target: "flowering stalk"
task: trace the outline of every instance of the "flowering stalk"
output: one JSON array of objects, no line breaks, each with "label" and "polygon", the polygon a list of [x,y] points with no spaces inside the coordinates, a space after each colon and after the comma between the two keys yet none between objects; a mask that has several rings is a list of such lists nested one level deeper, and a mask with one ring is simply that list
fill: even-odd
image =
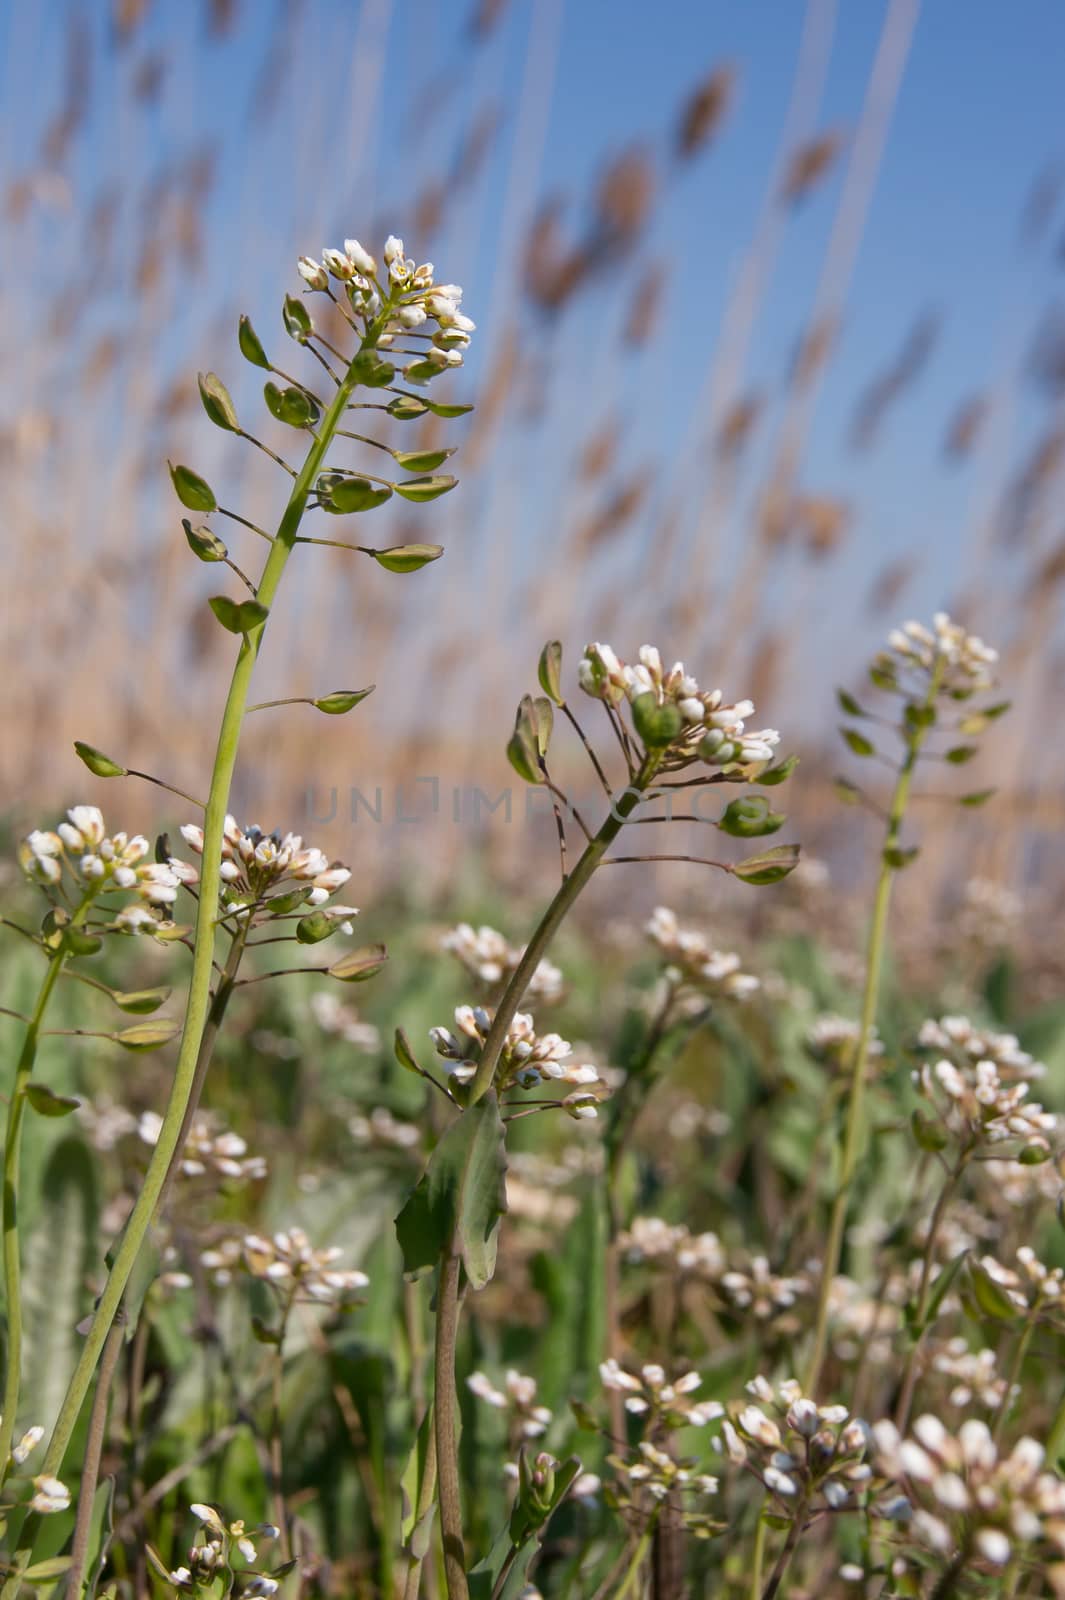
[{"label": "flowering stalk", "polygon": [[[27,1088],[35,1065],[39,1035],[46,1010],[69,953],[69,945],[64,938],[52,954],[29,1021],[9,1097],[4,1148],[2,1217],[3,1233],[3,1265],[7,1329],[2,1415],[0,1422],[0,1486],[6,1476],[10,1460],[20,1394],[22,1341],[21,1271],[18,1211],[21,1139]],[[86,893],[67,926],[76,928],[83,923],[91,905],[92,893]]]},{"label": "flowering stalk", "polygon": [[[56,1472],[62,1461],[112,1322],[116,1314],[137,1257],[159,1204],[187,1117],[192,1109],[201,1041],[208,1018],[221,874],[224,823],[253,669],[263,640],[265,617],[243,634],[222,718],[204,820],[203,865],[195,929],[193,959],[181,1045],[159,1137],[141,1189],[118,1248],[54,1428],[45,1459],[47,1472]],[[295,481],[256,590],[256,601],[268,611],[272,606],[316,479],[359,380],[360,358],[374,349],[387,326],[388,309],[371,321],[321,423]]]},{"label": "flowering stalk", "polygon": [[936,655],[919,715],[908,724],[905,752],[890,803],[867,948],[865,983],[858,1037],[855,1044],[838,1184],[833,1204],[820,1279],[813,1343],[804,1386],[809,1395],[816,1392],[826,1352],[828,1320],[832,1285],[838,1271],[851,1191],[861,1152],[863,1138],[865,1083],[878,1003],[888,915],[894,879],[899,866],[899,840],[915,769],[933,720],[935,703],[942,683],[944,657]]}]

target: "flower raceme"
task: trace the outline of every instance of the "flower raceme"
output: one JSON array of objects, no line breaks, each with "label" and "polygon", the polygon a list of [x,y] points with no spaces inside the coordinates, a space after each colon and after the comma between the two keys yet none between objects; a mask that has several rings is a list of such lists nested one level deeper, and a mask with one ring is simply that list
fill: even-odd
[{"label": "flower raceme", "polygon": [[48,889],[58,888],[67,870],[78,888],[92,896],[121,891],[159,908],[174,903],[181,880],[168,864],[147,860],[150,848],[147,838],[120,832],[107,836],[101,811],[96,806],[80,805],[70,809],[55,831],[33,830],[21,844],[18,858],[27,877]]},{"label": "flower raceme", "polygon": [[669,963],[666,972],[667,979],[677,985],[687,984],[714,998],[720,997],[743,1001],[760,989],[759,978],[740,971],[741,961],[739,955],[714,949],[699,931],[680,928],[675,912],[660,905],[654,911],[646,926],[648,935]]},{"label": "flower raceme", "polygon": [[889,649],[905,668],[929,678],[938,666],[942,692],[962,696],[991,687],[994,681],[993,670],[998,661],[998,653],[975,635],[971,635],[944,612],[934,614],[932,629],[916,621],[908,621],[900,628],[892,631],[888,638]]},{"label": "flower raceme", "polygon": [[397,338],[420,337],[428,341],[425,349],[414,352],[417,358],[402,369],[406,380],[419,386],[428,383],[439,371],[463,365],[463,353],[477,324],[460,310],[463,291],[457,284],[435,282],[433,263],[417,264],[406,256],[403,240],[389,235],[383,250],[383,272],[374,256],[356,239],[345,240],[343,250],[325,249],[320,262],[308,257],[300,257],[297,270],[312,291],[330,292],[330,279],[341,285],[352,311],[368,325],[389,305],[388,321],[377,341],[378,348],[389,350]]},{"label": "flower raceme", "polygon": [[666,673],[658,649],[644,644],[635,665],[624,664],[608,644],[592,643],[587,647],[577,670],[581,690],[615,709],[627,701],[635,730],[644,745],[665,750],[663,768],[681,767],[698,760],[715,768],[733,771],[768,764],[781,737],[775,729],[748,731],[745,723],[754,715],[754,704],[746,699],[727,705],[721,690],[704,692],[679,661]]},{"label": "flower raceme", "polygon": [[[461,923],[443,935],[440,948],[454,955],[469,974],[489,986],[498,985],[511,976],[520,962],[524,950],[509,944],[503,934],[489,926],[483,925],[475,929],[468,923]],[[538,964],[525,991],[527,998],[545,1003],[557,1002],[563,990],[563,974],[552,962],[543,959]]]},{"label": "flower raceme", "polygon": [[[358,914],[356,907],[326,903],[350,880],[351,870],[339,862],[331,862],[319,848],[305,845],[300,835],[275,831],[267,835],[255,824],[243,829],[231,815],[225,818],[222,852],[222,901],[233,910],[262,905],[269,912],[268,895],[290,880],[297,888],[299,905],[320,910],[345,933],[352,932],[351,919]],[[188,823],[180,829],[184,841],[198,856],[203,854],[203,829]],[[172,858],[169,865],[185,884],[194,885],[200,876],[195,866]],[[279,910],[287,913],[295,908],[286,894]]]},{"label": "flower raceme", "polygon": [[[566,1085],[574,1091],[558,1103],[578,1120],[597,1116],[597,1094],[589,1091],[592,1085],[602,1094],[599,1071],[594,1065],[571,1060],[571,1044],[556,1033],[536,1034],[532,1015],[517,1012],[507,1032],[497,1068],[496,1085],[500,1096],[509,1089],[527,1090],[546,1082]],[[465,1005],[455,1009],[455,1028],[433,1027],[429,1034],[438,1055],[449,1064],[447,1068],[451,1081],[461,1087],[470,1082],[476,1073],[479,1055],[492,1024],[492,1012],[485,1008]]]}]

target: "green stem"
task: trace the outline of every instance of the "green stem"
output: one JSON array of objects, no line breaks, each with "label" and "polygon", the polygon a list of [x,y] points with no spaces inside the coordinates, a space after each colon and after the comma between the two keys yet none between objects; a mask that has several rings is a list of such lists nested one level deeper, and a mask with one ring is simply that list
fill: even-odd
[{"label": "green stem", "polygon": [[[865,1082],[878,1003],[889,907],[896,868],[889,863],[888,854],[897,848],[914,772],[929,727],[921,723],[907,735],[907,748],[892,795],[875,896],[867,950],[866,973],[859,1032],[854,1053],[838,1185],[832,1209],[820,1281],[813,1343],[804,1386],[806,1394],[814,1396],[825,1360],[831,1287],[839,1267],[852,1187],[863,1145]],[[943,665],[937,657],[922,708],[931,709],[938,693]]]},{"label": "green stem", "polygon": [[63,1592],[67,1600],[80,1600],[88,1556],[94,1506],[104,1443],[112,1380],[125,1337],[125,1330],[121,1318],[116,1318],[106,1340],[91,1412],[71,1548],[70,1563]]},{"label": "green stem", "polygon": [[[7,1316],[7,1339],[0,1433],[0,1485],[4,1481],[9,1467],[20,1394],[22,1346],[21,1266],[18,1215],[21,1137],[26,1101],[25,1090],[34,1069],[43,1019],[68,954],[63,943],[51,955],[25,1034],[8,1103],[4,1151],[2,1212],[4,1285]],[[69,927],[77,927],[85,920],[92,898],[87,894],[72,916]]]},{"label": "green stem", "polygon": [[968,1151],[964,1151],[955,1167],[949,1174],[937,1198],[929,1223],[928,1234],[923,1255],[917,1300],[916,1324],[917,1332],[906,1359],[894,1423],[901,1432],[907,1428],[916,1384],[918,1362],[927,1332],[926,1325],[936,1244],[941,1224],[951,1197],[968,1160]]},{"label": "green stem", "polygon": [[1038,1297],[1030,1308],[1028,1319],[1017,1344],[1007,1379],[1005,1392],[993,1432],[993,1440],[997,1448],[1000,1444],[1002,1436],[1013,1402],[1013,1392],[1019,1382],[1030,1344],[1035,1330],[1040,1304]]},{"label": "green stem", "polygon": [[803,1531],[808,1503],[805,1498],[797,1508],[785,1541],[763,1592],[762,1600],[773,1600],[781,1592],[783,1583]]},{"label": "green stem", "polygon": [[436,1444],[438,1495],[446,1581],[449,1600],[469,1600],[464,1549],[460,1478],[457,1448],[457,1398],[455,1378],[456,1343],[461,1300],[460,1293],[461,1260],[449,1251],[442,1257],[439,1270],[436,1308],[434,1426]]},{"label": "green stem", "polygon": [[[219,897],[224,823],[251,678],[266,625],[264,621],[242,638],[221,723],[205,816],[200,892],[194,936],[194,952],[184,1026],[173,1082],[160,1133],[139,1195],[125,1229],[52,1434],[42,1468],[44,1473],[58,1474],[110,1326],[116,1314],[136,1260],[159,1203],[192,1096],[201,1041],[208,1018]],[[269,609],[273,603],[313,485],[357,381],[358,357],[377,343],[388,315],[384,312],[367,331],[300,470],[270,549],[257,592],[258,601]]]},{"label": "green stem", "polygon": [[768,1532],[768,1526],[759,1509],[756,1527],[754,1545],[751,1561],[751,1579],[749,1592],[750,1600],[760,1600],[762,1586],[765,1555]]},{"label": "green stem", "polygon": [[652,1517],[637,1544],[632,1559],[625,1572],[621,1586],[617,1591],[616,1600],[624,1600],[637,1582],[652,1541],[657,1517]]},{"label": "green stem", "polygon": [[633,783],[614,799],[608,817],[586,847],[570,875],[562,884],[541,919],[499,1002],[479,1059],[477,1071],[470,1085],[468,1104],[476,1104],[492,1086],[496,1067],[511,1023],[535,971],[555,934],[625,824],[642,799],[660,764],[662,754],[653,752],[646,755]]}]

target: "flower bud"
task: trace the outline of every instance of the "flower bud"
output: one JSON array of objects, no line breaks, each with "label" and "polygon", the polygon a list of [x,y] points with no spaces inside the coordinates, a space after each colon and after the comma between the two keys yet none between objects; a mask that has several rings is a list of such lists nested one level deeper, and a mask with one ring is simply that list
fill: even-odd
[{"label": "flower bud", "polygon": [[312,258],[302,255],[298,260],[297,267],[300,275],[311,288],[317,290],[325,290],[328,285],[328,276],[324,267]]}]

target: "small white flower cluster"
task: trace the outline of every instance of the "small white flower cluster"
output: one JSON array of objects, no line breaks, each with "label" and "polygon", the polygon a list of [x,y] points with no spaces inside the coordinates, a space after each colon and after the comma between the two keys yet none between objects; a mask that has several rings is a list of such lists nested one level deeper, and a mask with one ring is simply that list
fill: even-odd
[{"label": "small white flower cluster", "polygon": [[766,1257],[760,1254],[752,1257],[745,1268],[732,1267],[721,1275],[720,1286],[734,1307],[749,1314],[759,1322],[776,1322],[779,1331],[783,1331],[782,1316],[785,1324],[791,1320],[787,1317],[801,1297],[810,1295],[812,1284],[807,1274],[779,1275],[773,1272]]},{"label": "small white flower cluster", "polygon": [[468,1388],[474,1395],[496,1409],[507,1412],[509,1419],[524,1439],[540,1438],[546,1431],[552,1420],[552,1413],[549,1408],[536,1403],[537,1387],[535,1379],[509,1368],[505,1375],[502,1390],[493,1385],[484,1372],[478,1370],[471,1374],[467,1381]]},{"label": "small white flower cluster", "polygon": [[33,1477],[34,1492],[28,1503],[30,1510],[43,1515],[57,1514],[67,1510],[71,1504],[71,1494],[67,1486],[55,1476],[44,1474]]},{"label": "small white flower cluster", "polygon": [[269,1575],[250,1571],[259,1559],[255,1539],[270,1541],[279,1537],[279,1528],[270,1524],[261,1524],[247,1530],[243,1520],[235,1520],[227,1525],[211,1505],[194,1502],[189,1508],[200,1525],[200,1540],[189,1549],[188,1563],[169,1571],[169,1582],[181,1593],[195,1592],[202,1586],[214,1586],[232,1563],[232,1548],[238,1550],[247,1567],[240,1570],[242,1596],[268,1597],[276,1594],[280,1586],[279,1580]]},{"label": "small white flower cluster", "polygon": [[888,635],[889,648],[907,666],[914,667],[930,676],[938,665],[943,692],[966,694],[991,687],[994,681],[993,670],[999,654],[974,635],[970,635],[945,612],[936,612],[931,629],[916,621],[909,621]]},{"label": "small white flower cluster", "polygon": [[902,1306],[911,1295],[905,1279],[901,1274],[892,1274],[884,1285],[882,1295],[870,1295],[867,1288],[844,1274],[838,1274],[832,1281],[829,1303],[833,1351],[841,1361],[850,1363],[859,1361],[882,1367],[895,1359],[897,1335],[903,1324]]},{"label": "small white flower cluster", "polygon": [[639,1458],[634,1463],[623,1466],[629,1480],[642,1486],[657,1500],[662,1500],[679,1490],[709,1495],[718,1492],[719,1481],[716,1476],[692,1471],[690,1467],[677,1462],[674,1458],[648,1440],[642,1440],[638,1445]]},{"label": "small white flower cluster", "polygon": [[802,1500],[836,1512],[852,1507],[871,1482],[874,1472],[865,1458],[869,1442],[868,1428],[842,1405],[820,1405],[804,1395],[796,1380],[785,1380],[774,1388],[761,1374],[746,1385],[747,1392],[761,1404],[744,1404],[722,1427],[723,1446],[731,1462],[752,1469],[772,1496],[785,1505]]},{"label": "small white flower cluster", "polygon": [[422,1142],[423,1134],[419,1125],[395,1118],[387,1107],[374,1107],[368,1115],[354,1114],[348,1119],[348,1130],[354,1140],[362,1146],[377,1146],[394,1149],[411,1150],[419,1148]]},{"label": "small white flower cluster", "polygon": [[944,1057],[930,1067],[927,1063],[914,1073],[914,1082],[922,1096],[932,1104],[939,1122],[947,1132],[967,1144],[987,1143],[992,1146],[1010,1141],[1015,1148],[1018,1142],[1028,1159],[1045,1159],[1050,1153],[1050,1137],[1057,1130],[1057,1116],[1028,1098],[1028,1081],[1003,1081],[999,1067],[989,1058],[959,1065]]},{"label": "small white flower cluster", "polygon": [[688,1275],[717,1282],[728,1267],[727,1257],[719,1237],[713,1231],[694,1236],[684,1224],[670,1225],[661,1218],[636,1216],[628,1230],[620,1234],[618,1243],[627,1260],[633,1263],[665,1267],[679,1275]]},{"label": "small white flower cluster", "polygon": [[696,680],[678,662],[666,673],[658,649],[648,644],[640,648],[638,665],[623,664],[609,645],[589,643],[578,668],[578,680],[583,691],[615,708],[624,700],[656,708],[676,708],[676,733],[670,741],[664,766],[681,766],[698,759],[718,768],[740,768],[769,763],[781,736],[774,728],[748,732],[745,724],[755,711],[749,699],[726,705],[721,690],[701,691]]},{"label": "small white flower cluster", "polygon": [[631,1414],[646,1417],[646,1428],[660,1422],[669,1427],[703,1426],[724,1415],[724,1408],[716,1401],[695,1402],[691,1397],[703,1381],[697,1372],[691,1371],[668,1383],[664,1367],[655,1363],[644,1364],[637,1375],[622,1368],[612,1356],[598,1367],[604,1389],[625,1393],[624,1407]]},{"label": "small white flower cluster", "polygon": [[[343,933],[352,932],[351,919],[359,913],[356,907],[326,904],[351,878],[351,870],[339,862],[331,863],[319,848],[305,845],[300,835],[275,831],[267,835],[255,824],[243,830],[229,814],[224,823],[221,870],[223,900],[233,908],[256,904],[287,879],[299,886],[311,886],[302,906],[324,910],[325,915],[340,923]],[[185,842],[198,855],[203,855],[204,837],[202,826],[187,824],[180,829]],[[171,859],[171,867],[185,883],[195,884],[200,876],[197,869],[189,864]]]},{"label": "small white flower cluster", "polygon": [[[860,1034],[860,1025],[857,1021],[833,1014],[826,1014],[816,1018],[807,1031],[805,1041],[807,1050],[814,1060],[842,1068],[850,1067]],[[883,1056],[883,1045],[877,1036],[876,1026],[871,1029],[867,1052],[869,1058]]]},{"label": "small white flower cluster", "polygon": [[1021,1437],[1008,1456],[1000,1456],[987,1424],[977,1419],[967,1419],[954,1437],[936,1416],[927,1413],[914,1421],[912,1438],[903,1438],[893,1423],[883,1420],[872,1427],[879,1469],[904,1487],[915,1507],[910,1527],[920,1542],[945,1559],[964,1548],[973,1550],[975,1557],[1000,1570],[1010,1562],[1015,1547],[1048,1545],[1065,1556],[1065,1480],[1043,1469],[1044,1449],[1033,1437]]},{"label": "small white flower cluster", "polygon": [[[200,1113],[194,1118],[183,1148],[179,1170],[186,1177],[214,1176],[230,1180],[260,1180],[267,1176],[267,1163],[263,1156],[248,1156],[246,1140],[229,1130],[218,1130],[208,1113]],[[143,1143],[155,1147],[162,1128],[162,1118],[157,1112],[144,1112],[137,1122],[137,1132]]]},{"label": "small white flower cluster", "polygon": [[380,1032],[376,1026],[363,1020],[354,1007],[347,1005],[330,991],[319,991],[311,995],[309,1008],[314,1021],[323,1032],[334,1035],[362,1050],[374,1053],[380,1046]]},{"label": "small white flower cluster", "polygon": [[[997,1412],[1007,1400],[1008,1381],[997,1373],[997,1354],[991,1347],[976,1351],[971,1350],[965,1337],[959,1335],[945,1340],[938,1348],[932,1347],[929,1365],[932,1371],[951,1380],[952,1386],[948,1394],[949,1405],[962,1408],[975,1403]],[[985,1269],[989,1263],[985,1257]]]},{"label": "small white flower cluster", "polygon": [[[526,1090],[546,1081],[572,1087],[560,1104],[578,1120],[596,1117],[598,1095],[589,1091],[591,1086],[602,1087],[597,1067],[571,1061],[571,1044],[556,1033],[536,1035],[532,1015],[518,1012],[510,1024],[497,1067],[497,1086],[501,1093],[514,1086]],[[448,1063],[449,1076],[459,1085],[467,1084],[476,1073],[478,1057],[492,1022],[491,1010],[465,1005],[455,1009],[455,1030],[434,1026],[429,1033],[437,1054]]]},{"label": "small white flower cluster", "polygon": [[[467,923],[461,923],[443,935],[440,948],[456,957],[469,974],[488,985],[496,985],[511,976],[522,958],[523,950],[509,944],[502,933],[486,925],[476,928]],[[527,987],[526,998],[546,1004],[557,1002],[563,993],[563,977],[558,967],[545,959],[539,962]]]},{"label": "small white flower cluster", "polygon": [[950,1053],[957,1059],[976,1061],[989,1060],[995,1064],[1003,1078],[1014,1076],[1031,1081],[1044,1076],[1047,1068],[1022,1049],[1015,1035],[977,1029],[967,1017],[960,1015],[949,1015],[938,1019],[928,1019],[920,1026],[918,1044],[924,1049]]},{"label": "small white flower cluster", "polygon": [[1060,1309],[1065,1303],[1065,1269],[1058,1267],[1050,1268],[1040,1261],[1030,1246],[1020,1246],[1016,1252],[1017,1270],[1006,1267],[991,1255],[983,1255],[980,1260],[981,1267],[1006,1293],[1011,1302],[1021,1311],[1026,1313],[1037,1308],[1054,1306]]},{"label": "small white flower cluster", "polygon": [[688,983],[713,998],[721,997],[741,1001],[746,1000],[760,988],[759,978],[742,972],[739,954],[715,950],[700,932],[680,927],[675,913],[667,907],[658,906],[645,926],[648,935],[669,963],[666,972],[667,979],[674,984]]},{"label": "small white flower cluster", "polygon": [[375,258],[357,239],[346,239],[342,250],[325,248],[320,262],[305,256],[299,258],[298,271],[311,290],[328,291],[330,277],[342,285],[353,310],[370,324],[388,307],[387,321],[376,343],[386,350],[396,337],[412,334],[431,321],[437,325],[424,354],[403,370],[408,381],[420,384],[428,382],[435,373],[463,364],[463,353],[477,324],[460,310],[463,293],[460,285],[434,282],[434,263],[417,264],[406,256],[403,240],[390,234],[383,249],[383,275]]},{"label": "small white flower cluster", "polygon": [[[50,888],[59,885],[65,863],[83,891],[93,894],[120,891],[133,893],[138,899],[160,908],[176,901],[180,878],[169,865],[147,860],[150,848],[147,838],[122,832],[107,837],[101,811],[96,806],[78,805],[67,811],[67,819],[54,831],[33,830],[20,845],[19,858],[24,872],[31,880]],[[134,905],[119,914],[117,922],[134,928],[137,920],[128,913],[138,908],[149,921],[155,921],[150,912]]]},{"label": "small white flower cluster", "polygon": [[335,1265],[344,1252],[337,1247],[313,1249],[304,1231],[296,1226],[276,1233],[270,1238],[252,1234],[245,1236],[242,1243],[243,1264],[251,1275],[271,1285],[282,1297],[331,1305],[343,1305],[370,1283],[366,1274],[356,1269],[339,1269]]}]

